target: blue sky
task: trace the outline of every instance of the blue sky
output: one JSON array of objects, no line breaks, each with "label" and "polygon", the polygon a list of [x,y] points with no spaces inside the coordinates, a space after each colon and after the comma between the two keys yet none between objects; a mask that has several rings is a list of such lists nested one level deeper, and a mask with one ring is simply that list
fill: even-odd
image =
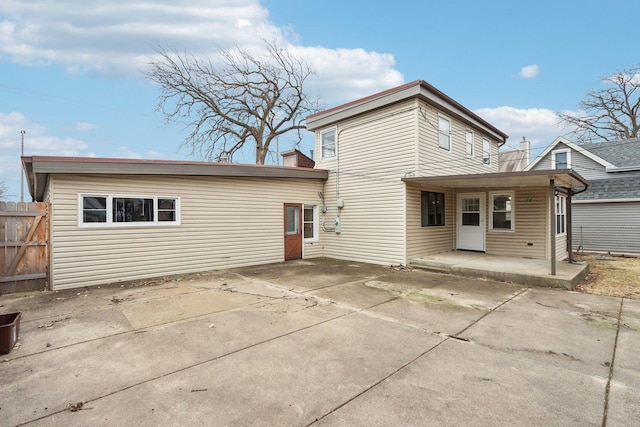
[{"label": "blue sky", "polygon": [[[165,124],[162,116],[154,111],[158,89],[144,78],[144,71],[157,46],[174,46],[197,54],[214,55],[216,46],[258,47],[262,38],[276,40],[306,58],[317,73],[308,88],[329,107],[418,79],[424,79],[511,135],[506,149],[514,148],[525,135],[538,151],[568,130],[556,127],[554,111],[574,111],[588,90],[604,87],[601,78],[621,69],[640,65],[634,36],[640,9],[638,0],[581,0],[521,2],[507,1],[397,1],[389,3],[365,1],[239,0],[135,0],[100,2],[81,0],[3,0],[0,4],[0,180],[7,184],[10,201],[20,199],[20,130],[25,130],[25,155],[46,155],[196,159],[179,146],[188,133],[181,124]],[[233,161],[252,162],[250,149]],[[281,150],[290,149],[294,140],[280,139]],[[306,138],[301,148],[306,152],[312,147],[312,138]]]}]

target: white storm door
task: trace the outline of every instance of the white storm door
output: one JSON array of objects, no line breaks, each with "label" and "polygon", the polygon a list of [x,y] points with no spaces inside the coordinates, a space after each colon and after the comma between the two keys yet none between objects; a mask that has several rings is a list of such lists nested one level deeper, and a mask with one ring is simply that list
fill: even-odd
[{"label": "white storm door", "polygon": [[485,251],[485,193],[458,194],[457,245],[457,249],[479,251]]}]

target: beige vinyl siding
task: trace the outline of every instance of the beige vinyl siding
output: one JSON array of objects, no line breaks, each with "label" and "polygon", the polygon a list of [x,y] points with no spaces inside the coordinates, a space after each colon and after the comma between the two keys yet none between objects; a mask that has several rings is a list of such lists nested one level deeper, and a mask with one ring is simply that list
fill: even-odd
[{"label": "beige vinyl siding", "polygon": [[[514,231],[497,231],[489,230],[491,200],[487,198],[487,221],[486,252],[492,254],[519,257],[529,257],[539,259],[546,259],[547,255],[548,205],[548,188],[517,188],[515,192],[514,216],[515,226]],[[529,243],[534,244],[529,247]]]},{"label": "beige vinyl siding", "polygon": [[[498,172],[498,146],[497,141],[482,133],[480,129],[473,128],[452,116],[445,113],[441,113],[433,107],[421,102],[418,124],[419,144],[418,148],[419,166],[415,176],[434,176],[464,174]],[[438,118],[439,114],[451,121],[451,151],[438,147]],[[482,163],[482,137],[487,137],[491,143],[491,166]],[[474,131],[474,157],[467,157],[466,152],[466,129]]]},{"label": "beige vinyl siding", "polygon": [[[337,127],[338,159],[317,162],[317,168],[330,169],[329,178],[324,187],[325,201],[328,209],[325,215],[320,214],[327,230],[334,229],[336,215],[340,213],[341,234],[331,231],[321,231],[325,256],[381,264],[396,264],[405,263],[405,201],[404,184],[400,179],[415,168],[415,153],[416,139],[415,124],[417,117],[417,110],[413,101],[394,106],[341,123]],[[339,212],[336,206],[337,197],[344,200],[344,208]]]},{"label": "beige vinyl siding", "polygon": [[556,236],[556,260],[560,261],[565,259],[568,257],[567,244],[567,239],[566,234],[564,235],[560,235]]},{"label": "beige vinyl siding", "polygon": [[[407,186],[406,191],[407,217],[407,255],[408,261],[418,257],[437,253],[450,251],[455,249],[455,195],[452,190],[448,189],[435,188],[420,188]],[[445,193],[445,226],[436,226],[422,227],[421,222],[421,191],[429,191]]]},{"label": "beige vinyl siding", "polygon": [[[283,207],[284,202],[294,203],[319,204],[317,194],[322,188],[322,181],[313,180],[205,177],[114,176],[98,176],[56,175],[51,177],[52,220],[51,275],[54,289],[59,289],[224,268],[277,262],[284,260]],[[180,197],[181,226],[78,228],[78,197],[79,193],[98,194]],[[305,246],[305,256],[318,256],[322,254],[320,242]]]}]

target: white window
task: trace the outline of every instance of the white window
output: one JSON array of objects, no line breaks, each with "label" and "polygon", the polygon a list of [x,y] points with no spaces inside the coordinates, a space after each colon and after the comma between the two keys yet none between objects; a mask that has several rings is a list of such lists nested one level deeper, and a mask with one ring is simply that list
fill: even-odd
[{"label": "white window", "polygon": [[439,147],[451,151],[451,121],[441,116],[438,116],[438,127],[439,143]]},{"label": "white window", "polygon": [[466,130],[466,155],[470,157],[474,157],[474,132],[469,130]]},{"label": "white window", "polygon": [[491,144],[489,140],[483,137],[482,142],[482,162],[486,165],[491,165]]},{"label": "white window", "polygon": [[561,235],[566,233],[566,197],[558,194],[555,198],[555,203],[556,209],[555,207],[556,223],[556,235]]},{"label": "white window", "polygon": [[491,215],[490,222],[490,228],[493,230],[509,231],[514,230],[514,192],[492,192],[490,195],[491,204],[490,215]]},{"label": "white window", "polygon": [[304,205],[303,212],[303,224],[304,242],[315,242],[319,240],[319,221],[318,206],[314,205]]},{"label": "white window", "polygon": [[327,130],[320,132],[321,146],[321,159],[327,159],[332,158],[336,156],[336,128]]},{"label": "white window", "polygon": [[557,150],[553,150],[551,160],[552,165],[552,169],[571,169],[571,154],[569,149],[559,149]]},{"label": "white window", "polygon": [[180,199],[176,197],[152,196],[79,194],[78,224],[82,227],[98,227],[111,226],[115,227],[140,226],[157,226],[180,225]]}]

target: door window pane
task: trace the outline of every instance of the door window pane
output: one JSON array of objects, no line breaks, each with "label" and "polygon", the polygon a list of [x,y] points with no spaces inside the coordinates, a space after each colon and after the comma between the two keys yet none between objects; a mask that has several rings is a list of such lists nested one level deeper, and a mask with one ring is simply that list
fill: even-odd
[{"label": "door window pane", "polygon": [[299,234],[300,232],[299,226],[300,220],[300,209],[295,206],[286,206],[285,211],[286,209],[285,218],[286,226],[285,233],[288,235]]},{"label": "door window pane", "polygon": [[463,212],[462,217],[462,225],[471,226],[479,226],[480,224],[480,214],[475,212]]}]

